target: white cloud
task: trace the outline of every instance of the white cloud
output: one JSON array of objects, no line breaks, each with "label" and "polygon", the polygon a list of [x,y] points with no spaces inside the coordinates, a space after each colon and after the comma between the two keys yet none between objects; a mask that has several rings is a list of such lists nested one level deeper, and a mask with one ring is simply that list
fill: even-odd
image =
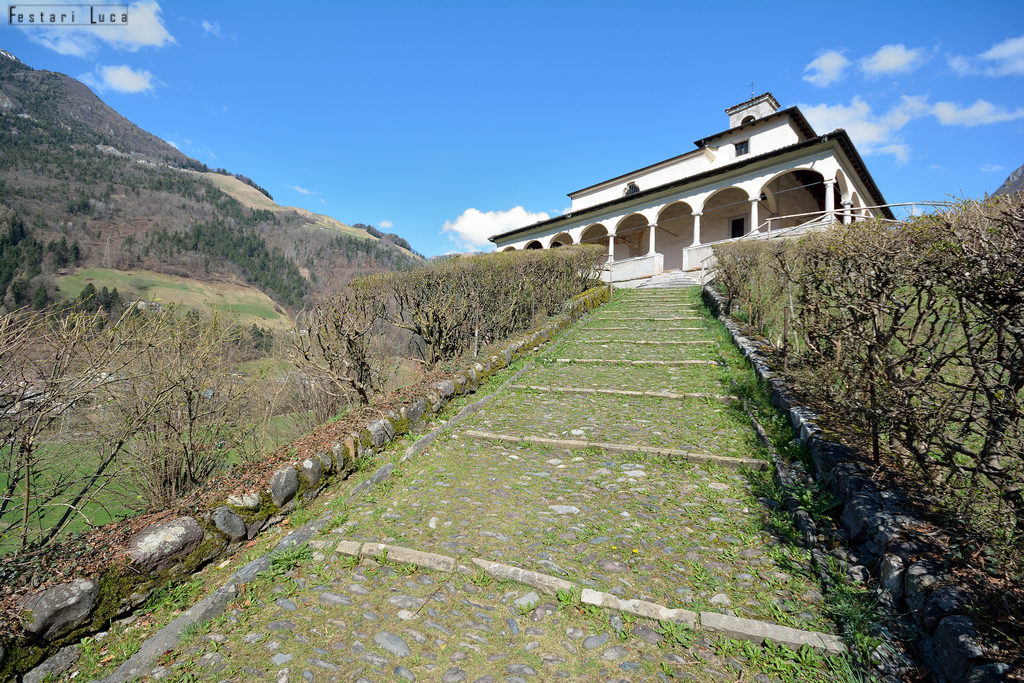
[{"label": "white cloud", "polygon": [[933,112],[938,121],[944,125],[962,125],[967,127],[1018,120],[1024,118],[1024,107],[1011,110],[995,105],[985,100],[979,99],[968,107],[961,107],[957,104],[952,102],[939,102],[934,105]]},{"label": "white cloud", "polygon": [[309,189],[296,185],[290,185],[286,184],[286,187],[295,191],[303,195],[311,195],[318,193],[314,190]]},{"label": "white cloud", "polygon": [[134,52],[143,47],[162,47],[175,43],[174,37],[169,33],[164,25],[159,4],[154,0],[143,0],[129,5],[127,25],[100,25],[65,27],[21,27],[31,40],[64,55],[86,57],[96,53],[102,42],[116,49]]},{"label": "white cloud", "polygon": [[325,199],[321,197],[320,196],[319,200],[322,205],[326,205],[327,203]]},{"label": "white cloud", "polygon": [[468,208],[454,221],[446,221],[442,229],[442,233],[448,233],[450,239],[458,244],[458,249],[462,251],[478,250],[490,246],[488,238],[493,235],[541,221],[551,217],[545,212],[529,212],[520,205],[509,210],[483,212],[474,208]]},{"label": "white cloud", "polygon": [[387,230],[391,229],[394,225],[392,221],[386,220],[382,220],[378,223],[381,230]]},{"label": "white cloud", "polygon": [[932,115],[940,124],[949,126],[958,125],[969,127],[1024,119],[1024,108],[1009,110],[980,99],[964,108],[953,102],[929,103],[927,97],[902,95],[897,104],[884,114],[875,114],[870,105],[859,96],[854,96],[849,105],[837,104],[799,105],[808,120],[820,134],[839,128],[845,129],[853,141],[866,154],[890,154],[900,163],[906,163],[910,157],[910,147],[903,142],[898,133],[911,121]]},{"label": "white cloud", "polygon": [[930,109],[924,98],[903,96],[898,104],[884,115],[875,115],[870,105],[859,96],[854,96],[849,105],[834,105],[822,104],[810,106],[800,105],[808,120],[820,134],[839,128],[844,129],[865,155],[876,154],[890,154],[899,163],[906,163],[910,157],[910,149],[896,134],[911,120],[926,115]]},{"label": "white cloud", "polygon": [[1008,39],[994,45],[986,51],[975,57],[956,55],[948,58],[949,65],[960,75],[983,75],[991,77],[998,77],[1010,75],[1024,75],[1024,35]]},{"label": "white cloud", "polygon": [[216,22],[210,22],[204,19],[200,24],[204,31],[204,34],[212,35],[218,38],[222,36],[220,23]]},{"label": "white cloud", "polygon": [[1004,166],[997,164],[987,163],[983,164],[979,167],[979,171],[988,173],[995,172],[999,172],[1004,170]]},{"label": "white cloud", "polygon": [[922,64],[927,60],[926,51],[922,48],[907,49],[902,43],[882,46],[874,54],[859,61],[859,65],[862,72],[869,76],[876,76],[909,73]]},{"label": "white cloud", "polygon": [[823,88],[841,79],[850,62],[840,51],[830,50],[821,54],[809,64],[805,66],[803,80]]},{"label": "white cloud", "polygon": [[171,140],[165,140],[165,142],[174,148],[180,150],[179,144]]},{"label": "white cloud", "polygon": [[86,73],[79,76],[81,81],[99,92],[110,90],[117,92],[134,94],[152,90],[156,82],[152,73],[146,70],[136,70],[126,65],[102,66],[96,68],[96,73]]}]

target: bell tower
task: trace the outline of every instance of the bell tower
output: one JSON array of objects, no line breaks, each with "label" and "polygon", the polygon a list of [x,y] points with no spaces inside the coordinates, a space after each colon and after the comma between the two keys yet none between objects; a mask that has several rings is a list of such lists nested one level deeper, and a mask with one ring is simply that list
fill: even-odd
[{"label": "bell tower", "polygon": [[742,103],[733,106],[725,110],[729,118],[729,129],[734,128],[770,115],[776,112],[780,106],[778,102],[769,91]]}]

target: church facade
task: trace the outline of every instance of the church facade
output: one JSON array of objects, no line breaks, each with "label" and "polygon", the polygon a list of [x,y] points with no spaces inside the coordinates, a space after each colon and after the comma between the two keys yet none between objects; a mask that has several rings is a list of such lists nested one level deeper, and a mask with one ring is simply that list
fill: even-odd
[{"label": "church facade", "polygon": [[696,141],[694,150],[570,193],[571,209],[563,215],[489,237],[499,250],[554,248],[579,243],[600,244],[607,252],[605,278],[616,282],[652,276],[667,270],[697,270],[711,253],[711,244],[741,238],[756,238],[820,228],[837,221],[847,222],[870,216],[894,217],[846,132],[840,129],[819,136],[796,107],[781,110],[770,92],[727,109],[729,128]]}]

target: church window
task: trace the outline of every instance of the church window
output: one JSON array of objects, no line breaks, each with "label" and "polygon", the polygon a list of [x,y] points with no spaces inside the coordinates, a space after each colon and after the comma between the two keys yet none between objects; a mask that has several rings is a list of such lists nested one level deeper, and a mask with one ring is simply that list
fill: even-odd
[{"label": "church window", "polygon": [[743,140],[735,143],[735,152],[736,156],[744,155],[749,153],[749,140]]}]

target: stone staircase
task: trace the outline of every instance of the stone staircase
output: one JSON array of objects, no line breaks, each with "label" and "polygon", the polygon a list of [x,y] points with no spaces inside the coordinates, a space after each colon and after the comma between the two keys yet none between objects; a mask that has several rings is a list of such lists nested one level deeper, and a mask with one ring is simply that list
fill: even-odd
[{"label": "stone staircase", "polygon": [[635,288],[640,289],[671,288],[700,285],[701,283],[699,271],[690,272],[679,270],[671,270],[654,276],[638,284]]}]

